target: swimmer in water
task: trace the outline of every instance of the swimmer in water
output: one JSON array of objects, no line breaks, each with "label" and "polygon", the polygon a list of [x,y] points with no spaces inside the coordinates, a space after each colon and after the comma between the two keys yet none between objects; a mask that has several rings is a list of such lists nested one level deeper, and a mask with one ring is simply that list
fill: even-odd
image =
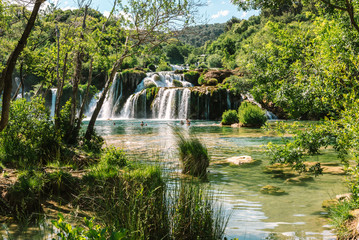
[{"label": "swimmer in water", "polygon": [[189,127],[191,123],[188,119],[187,120],[186,118],[186,123]]},{"label": "swimmer in water", "polygon": [[142,128],[144,125],[143,121],[142,120],[140,125],[141,125]]}]

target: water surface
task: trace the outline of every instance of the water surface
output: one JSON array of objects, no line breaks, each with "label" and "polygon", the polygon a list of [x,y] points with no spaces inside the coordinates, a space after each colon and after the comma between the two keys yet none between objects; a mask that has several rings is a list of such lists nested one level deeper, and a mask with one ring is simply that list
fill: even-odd
[{"label": "water surface", "polygon": [[[179,164],[173,131],[173,127],[177,127],[185,133],[196,134],[207,147],[211,158],[211,162],[217,162],[209,167],[209,181],[217,196],[231,216],[226,232],[227,237],[243,239],[271,239],[275,236],[292,239],[335,239],[334,234],[331,230],[326,217],[326,213],[321,207],[322,201],[346,192],[343,176],[326,174],[318,177],[314,181],[299,185],[285,183],[283,179],[272,178],[270,174],[263,173],[264,167],[270,163],[264,147],[269,142],[280,142],[280,138],[272,133],[259,129],[254,129],[223,127],[218,126],[218,122],[208,121],[193,121],[190,126],[181,125],[179,121],[149,120],[104,120],[97,122],[96,129],[99,134],[105,137],[106,144],[124,148],[128,155],[135,160],[144,161],[161,161],[166,163],[166,168],[178,172]],[[224,163],[227,157],[250,155],[259,163],[248,167],[231,166]],[[265,195],[260,193],[260,188],[268,184],[280,187],[288,194],[280,196]],[[338,162],[334,153],[326,150],[326,153],[313,158],[312,161]],[[148,125],[141,126],[141,121]]]}]

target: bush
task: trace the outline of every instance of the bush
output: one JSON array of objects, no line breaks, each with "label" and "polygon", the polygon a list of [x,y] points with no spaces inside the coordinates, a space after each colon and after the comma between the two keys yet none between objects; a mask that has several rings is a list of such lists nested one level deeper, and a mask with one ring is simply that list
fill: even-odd
[{"label": "bush", "polygon": [[242,93],[246,93],[253,88],[253,83],[249,80],[245,78],[234,75],[231,76],[226,78],[223,82],[223,83],[226,87],[231,89],[235,91],[234,92],[238,94]]},{"label": "bush", "polygon": [[172,71],[172,68],[165,62],[161,62],[157,68],[156,70],[157,72],[166,71]]},{"label": "bush", "polygon": [[39,213],[43,211],[41,204],[43,197],[44,193],[45,177],[43,173],[41,172],[28,171],[21,174],[20,175],[16,183],[10,187],[9,187],[5,196],[5,199],[9,205],[10,211],[14,218],[21,222],[26,222],[35,218],[34,213]]},{"label": "bush", "polygon": [[110,148],[106,148],[103,155],[101,159],[103,161],[109,166],[115,166],[121,168],[127,165],[126,155],[122,149],[118,149],[114,147],[108,147]]},{"label": "bush", "polygon": [[201,75],[198,79],[198,83],[199,85],[203,85],[205,82],[204,75]]},{"label": "bush", "polygon": [[208,66],[204,63],[200,63],[202,64],[199,64],[197,68],[200,69],[208,69]]},{"label": "bush", "polygon": [[222,119],[221,124],[226,125],[230,125],[236,123],[238,123],[239,119],[238,121],[238,114],[236,110],[229,110],[225,111],[222,115]]},{"label": "bush", "polygon": [[182,165],[182,173],[202,178],[207,178],[207,168],[209,165],[209,156],[206,147],[202,144],[198,138],[194,137],[187,138],[182,135],[179,131],[175,130],[177,137],[177,142],[179,153],[179,158]]},{"label": "bush", "polygon": [[10,114],[8,126],[0,134],[0,158],[5,166],[9,164],[15,167],[21,167],[25,168],[30,167],[41,166],[55,159],[59,150],[60,142],[60,137],[55,133],[53,121],[50,118],[49,110],[45,108],[43,99],[36,98],[29,102],[24,99],[19,99],[12,103],[10,107]]},{"label": "bush", "polygon": [[62,171],[57,171],[50,173],[46,176],[47,180],[45,186],[45,190],[46,194],[50,197],[55,197],[55,196],[61,200],[71,200],[74,194],[75,195],[78,191],[78,183],[76,179],[70,173]]},{"label": "bush", "polygon": [[191,71],[184,73],[184,79],[189,82],[195,86],[198,85],[198,80],[200,75],[199,72],[195,71]]},{"label": "bush", "polygon": [[238,110],[238,116],[239,122],[242,126],[247,127],[260,127],[266,123],[267,119],[265,113],[260,107],[249,102],[242,102],[242,103]]},{"label": "bush", "polygon": [[210,68],[219,68],[223,67],[222,63],[221,56],[217,54],[214,54],[209,56],[207,61]]},{"label": "bush", "polygon": [[205,83],[206,86],[216,86],[218,84],[218,80],[214,78],[207,80]]}]

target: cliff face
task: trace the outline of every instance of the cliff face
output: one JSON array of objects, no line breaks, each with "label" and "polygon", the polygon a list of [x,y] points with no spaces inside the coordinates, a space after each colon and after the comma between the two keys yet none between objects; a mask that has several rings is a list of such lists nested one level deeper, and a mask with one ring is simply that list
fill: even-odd
[{"label": "cliff face", "polygon": [[242,100],[241,96],[237,96],[233,94],[233,92],[227,90],[227,89],[215,87],[205,87],[194,87],[189,89],[191,90],[190,103],[189,118],[194,119],[220,120],[222,116],[223,112],[229,109],[238,109],[239,106]]}]

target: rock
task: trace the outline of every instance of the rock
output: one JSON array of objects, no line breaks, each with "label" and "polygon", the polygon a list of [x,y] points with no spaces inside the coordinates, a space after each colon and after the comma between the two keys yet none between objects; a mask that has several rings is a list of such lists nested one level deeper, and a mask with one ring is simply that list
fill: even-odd
[{"label": "rock", "polygon": [[326,208],[326,209],[336,205],[337,203],[338,205],[338,200],[336,199],[330,199],[328,200],[324,200],[322,204],[322,208]]},{"label": "rock", "polygon": [[153,77],[153,80],[156,81],[160,81],[161,80],[159,75],[155,74]]},{"label": "rock", "polygon": [[260,192],[264,194],[275,195],[281,195],[286,194],[285,191],[282,190],[278,187],[276,187],[271,185],[267,185],[263,187],[262,187],[260,191]]},{"label": "rock", "polygon": [[314,181],[314,178],[311,176],[306,175],[302,175],[300,176],[289,178],[284,182],[289,183],[301,183],[310,181]]},{"label": "rock", "polygon": [[236,124],[231,124],[232,129],[233,128],[237,128],[240,127],[239,123],[234,123]]},{"label": "rock", "polygon": [[352,194],[350,193],[345,193],[347,194],[342,194],[336,195],[336,199],[339,201],[350,200],[352,196]]},{"label": "rock", "polygon": [[351,210],[349,213],[350,215],[356,218],[358,218],[359,216],[359,209],[353,209],[355,210]]},{"label": "rock", "polygon": [[251,158],[253,157],[247,156],[239,156],[235,157],[227,158],[226,161],[233,164],[238,165],[246,164],[250,164],[255,162],[256,161]]}]

